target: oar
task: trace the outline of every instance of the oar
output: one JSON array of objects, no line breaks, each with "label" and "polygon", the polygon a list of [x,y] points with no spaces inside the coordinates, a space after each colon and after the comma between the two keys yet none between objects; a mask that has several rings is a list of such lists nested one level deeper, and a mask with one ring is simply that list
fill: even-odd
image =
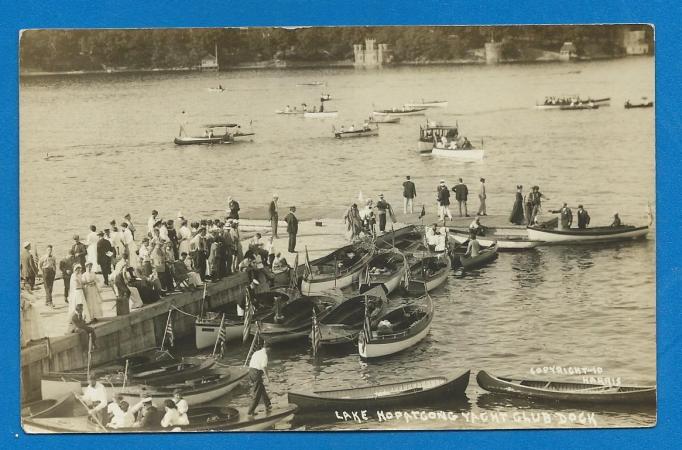
[{"label": "oar", "polygon": [[[91,415],[99,426],[103,429],[105,433],[108,433],[108,431],[104,425],[103,425],[99,419],[96,414]],[[73,393],[74,395],[77,400],[89,411],[90,409],[79,397],[74,391]]]}]

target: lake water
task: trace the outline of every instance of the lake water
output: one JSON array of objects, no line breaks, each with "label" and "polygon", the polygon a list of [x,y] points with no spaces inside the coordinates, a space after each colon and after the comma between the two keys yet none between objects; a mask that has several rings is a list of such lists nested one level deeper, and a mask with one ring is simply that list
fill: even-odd
[{"label": "lake water", "polygon": [[[450,186],[461,176],[473,191],[480,176],[487,178],[489,213],[509,213],[517,184],[541,186],[551,208],[583,203],[590,213],[593,225],[607,224],[615,211],[629,224],[646,223],[646,204],[655,202],[654,110],[624,110],[623,101],[654,97],[654,61],[649,57],[590,63],[480,66],[405,67],[376,70],[243,71],[215,73],[135,74],[33,78],[21,80],[20,105],[21,239],[34,241],[40,249],[52,242],[59,257],[68,250],[72,233],[86,234],[91,223],[101,228],[129,211],[142,228],[152,208],[165,217],[215,217],[226,208],[228,194],[238,199],[249,216],[266,208],[273,190],[279,194],[282,205],[296,204],[302,217],[333,217],[362,191],[366,197],[385,193],[389,202],[400,203],[403,176],[410,173],[417,184],[418,202],[433,207],[438,179],[445,178]],[[624,384],[655,384],[655,249],[653,232],[645,242],[595,247],[556,247],[500,256],[495,263],[479,271],[449,278],[446,286],[434,292],[436,314],[430,336],[409,351],[379,362],[362,363],[353,348],[312,359],[307,344],[274,349],[270,388],[278,402],[288,390],[316,390],[398,381],[473,369],[466,403],[448,406],[458,412],[568,411],[544,406],[514,402],[487,395],[475,384],[475,371],[485,368],[494,374],[581,381],[581,377],[530,374],[532,368],[547,366],[602,367],[606,376],[620,377]],[[415,151],[421,117],[405,117],[400,125],[384,125],[378,138],[343,141],[332,139],[331,126],[360,124],[374,107],[387,109],[420,98],[450,100],[448,109],[430,111],[429,118],[459,124],[461,132],[476,144],[483,141],[485,160],[471,163],[420,156]],[[219,121],[237,122],[257,132],[254,141],[228,146],[174,146],[180,110],[188,110],[193,125]],[[293,425],[316,429],[525,426],[524,422],[490,423],[343,422],[330,418],[296,418]],[[549,94],[612,97],[612,106],[592,111],[537,111],[532,106]],[[273,114],[286,105],[315,104],[323,90],[335,98],[324,107],[340,111],[338,119],[318,120]],[[640,426],[655,424],[655,411],[595,410],[598,426]],[[249,395],[242,390],[230,402],[245,406]],[[244,351],[235,348],[225,361],[236,364]],[[323,87],[296,87],[296,83],[325,80]],[[220,83],[227,92],[209,92]]]}]

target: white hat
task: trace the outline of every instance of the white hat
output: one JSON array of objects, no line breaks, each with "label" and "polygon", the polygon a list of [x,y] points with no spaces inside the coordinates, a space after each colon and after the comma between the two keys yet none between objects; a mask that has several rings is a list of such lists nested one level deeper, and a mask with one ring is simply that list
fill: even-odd
[{"label": "white hat", "polygon": [[445,180],[441,179],[440,182],[441,184],[445,184]]},{"label": "white hat", "polygon": [[257,281],[259,280],[254,279],[253,278],[252,283],[256,285],[260,285],[261,284]]},{"label": "white hat", "polygon": [[144,403],[148,403],[152,402],[152,398],[150,397],[145,397],[141,399],[141,402]]},{"label": "white hat", "polygon": [[25,241],[23,244],[23,248],[28,248],[26,247],[30,246],[30,242],[29,241]]},{"label": "white hat", "polygon": [[273,198],[278,198],[278,194],[277,193],[273,193]]}]

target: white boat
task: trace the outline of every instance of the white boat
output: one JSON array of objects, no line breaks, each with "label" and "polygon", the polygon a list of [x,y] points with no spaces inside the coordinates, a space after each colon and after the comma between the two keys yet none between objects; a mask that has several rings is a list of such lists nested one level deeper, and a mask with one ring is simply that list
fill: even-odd
[{"label": "white boat", "polygon": [[581,229],[576,228],[566,229],[562,230],[536,227],[528,227],[528,239],[535,241],[540,241],[544,243],[554,244],[575,243],[593,243],[623,241],[639,239],[643,238],[649,233],[649,226],[643,226],[639,227],[623,225],[616,227],[597,227]]},{"label": "white boat", "polygon": [[422,294],[425,292],[430,292],[443,284],[447,279],[451,271],[452,266],[450,258],[443,252],[439,253],[432,253],[427,256],[419,257],[417,253],[412,255],[413,260],[410,265],[409,283],[405,287],[408,292],[416,294]]},{"label": "white boat", "polygon": [[334,118],[338,116],[338,111],[313,112],[309,112],[307,111],[302,115],[306,118],[322,118],[320,119],[329,118]]},{"label": "white boat", "polygon": [[386,295],[389,295],[399,287],[402,280],[404,279],[408,264],[404,256],[399,251],[390,251],[386,252],[381,252],[377,254],[368,262],[366,278],[368,279],[370,285],[374,285],[383,284],[386,290]]},{"label": "white boat", "polygon": [[395,124],[400,123],[400,117],[394,117],[391,115],[380,115],[376,116],[372,114],[368,119],[369,123],[393,123]]},{"label": "white boat", "polygon": [[275,112],[276,114],[285,115],[302,115],[306,112],[305,111],[301,109],[302,110],[293,109],[295,110],[288,110],[290,111],[284,110],[276,110]]},{"label": "white boat", "polygon": [[309,82],[297,83],[296,86],[318,86],[326,84],[325,82],[321,81],[313,81]]},{"label": "white boat", "polygon": [[373,249],[368,249],[359,244],[350,244],[335,251],[321,258],[315,260],[309,263],[309,267],[304,274],[301,286],[301,292],[305,295],[311,295],[320,294],[331,290],[344,288],[350,286],[359,279],[360,273],[371,258],[373,254]]},{"label": "white boat", "polygon": [[221,93],[225,91],[226,91],[226,89],[221,87],[215,88],[216,87],[207,88],[207,90],[210,92],[214,92]]},{"label": "white boat", "polygon": [[352,131],[340,129],[338,130],[333,126],[333,134],[336,139],[343,139],[365,137],[371,137],[379,135],[379,130],[378,125],[373,127],[369,126],[366,128],[360,128]]},{"label": "white boat", "polygon": [[437,146],[433,146],[431,150],[420,151],[420,155],[427,156],[429,155],[436,156],[454,158],[463,160],[478,161],[482,160],[484,157],[484,150],[479,148],[465,149],[461,149],[445,148]]},{"label": "white boat", "polygon": [[404,107],[411,108],[445,108],[449,105],[447,100],[422,100],[420,101],[415,101],[411,103],[406,103]]},{"label": "white boat", "polygon": [[[488,227],[484,236],[478,235],[476,238],[483,248],[491,246],[496,242],[499,250],[521,250],[534,248],[543,243],[540,241],[536,241],[528,239],[528,231],[524,228],[516,228],[512,227],[506,228],[494,228]],[[470,233],[468,228],[458,228],[450,227],[448,236],[458,244],[463,244],[468,242]]]},{"label": "white boat", "polygon": [[[212,347],[215,345],[220,327],[220,320],[217,320],[198,318],[195,323],[195,344],[197,349],[199,350]],[[223,325],[227,342],[234,340],[241,339],[243,335],[243,330],[244,326],[243,321],[226,320]]]},{"label": "white boat", "polygon": [[379,327],[372,326],[371,335],[368,340],[365,335],[366,329],[361,332],[358,339],[358,348],[361,358],[366,359],[382,357],[397,353],[415,345],[428,335],[433,318],[434,310],[431,298],[427,296],[423,305],[409,304],[398,307],[380,316],[377,322],[387,321],[391,323],[392,329],[385,332],[380,331]]},{"label": "white boat", "polygon": [[566,101],[554,103],[539,103],[535,105],[535,109],[542,110],[560,110],[581,109],[579,108],[571,108],[581,104],[586,106],[592,104],[594,107],[581,108],[584,109],[596,109],[599,107],[603,107],[610,106],[610,98],[589,99],[582,99],[577,96],[570,96],[567,98],[573,98],[574,101]]},{"label": "white boat", "polygon": [[427,108],[410,108],[404,107],[402,108],[396,108],[384,110],[376,110],[371,113],[375,116],[399,116],[420,115],[424,115]]}]

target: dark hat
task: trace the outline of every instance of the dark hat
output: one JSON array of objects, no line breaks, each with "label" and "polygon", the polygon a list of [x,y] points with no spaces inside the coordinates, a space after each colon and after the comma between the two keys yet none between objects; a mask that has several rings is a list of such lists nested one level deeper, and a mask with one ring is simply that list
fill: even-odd
[{"label": "dark hat", "polygon": [[152,210],[152,214],[154,215],[158,214],[158,211],[156,210]]},{"label": "dark hat", "polygon": [[97,232],[98,237],[99,236],[103,236],[104,234],[104,232],[100,230],[101,231]]},{"label": "dark hat", "polygon": [[124,218],[130,219],[131,217],[130,213],[126,213],[124,216]]},{"label": "dark hat", "polygon": [[481,183],[482,182],[485,182],[485,178],[481,177],[483,178],[480,178]]}]

